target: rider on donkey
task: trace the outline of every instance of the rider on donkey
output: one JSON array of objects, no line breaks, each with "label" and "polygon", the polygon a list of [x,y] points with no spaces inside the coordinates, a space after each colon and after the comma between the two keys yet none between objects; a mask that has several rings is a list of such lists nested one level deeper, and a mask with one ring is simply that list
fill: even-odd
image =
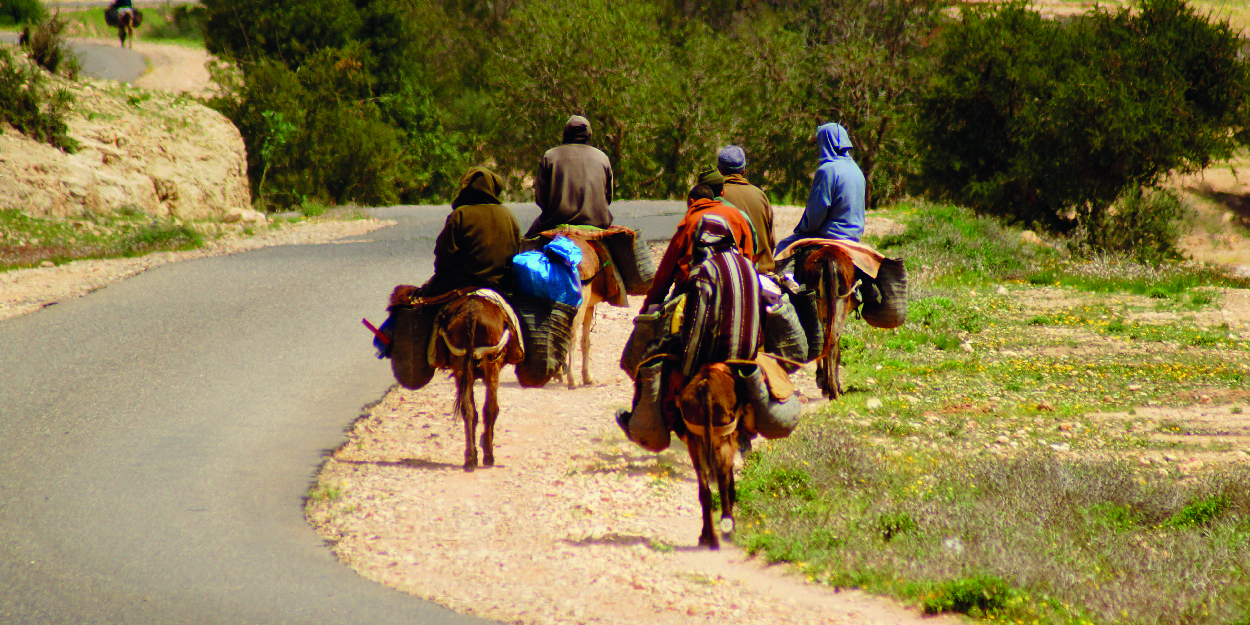
[{"label": "rider on donkey", "polygon": [[725,182],[725,177],[715,170],[700,173],[697,185],[692,188],[688,196],[688,208],[668,246],[656,271],[654,282],[643,303],[643,311],[657,307],[664,301],[672,287],[682,288],[690,274],[694,252],[694,236],[701,219],[706,216],[716,215],[724,219],[730,230],[734,243],[743,255],[751,259],[754,255],[754,234],[748,217],[740,210],[723,202],[719,198]]},{"label": "rider on donkey", "polygon": [[572,115],[564,127],[562,144],[547,151],[540,160],[535,183],[535,199],[542,212],[524,236],[530,238],[563,225],[583,225],[606,229],[613,224],[613,216],[609,208],[613,195],[613,171],[607,155],[588,143],[592,135],[589,122],[584,116]]},{"label": "rider on donkey", "polygon": [[838,123],[830,123],[819,126],[816,139],[819,148],[820,164],[816,171],[804,214],[792,234],[778,243],[777,250],[784,250],[797,240],[809,238],[818,238],[859,241],[862,236],[865,225],[866,182],[863,173],[849,154],[853,146],[845,129]]},{"label": "rider on donkey", "polygon": [[[691,265],[688,276],[678,288],[686,297],[682,327],[682,352],[679,360],[671,366],[665,365],[664,383],[659,398],[661,412],[670,427],[678,427],[676,398],[691,376],[704,365],[734,360],[753,360],[763,342],[763,305],[759,279],[753,263],[741,250],[741,230],[722,214],[704,211],[694,216],[697,220],[690,235]],[[631,413],[623,410],[616,415],[618,424],[629,437]],[[636,388],[634,403],[636,409],[640,400]]]},{"label": "rider on donkey", "polygon": [[759,273],[773,272],[775,241],[773,230],[774,215],[770,202],[762,190],[749,182],[745,176],[747,163],[745,151],[737,145],[730,145],[721,149],[718,154],[717,170],[726,177],[722,193],[724,200],[738,208],[749,217],[757,235],[753,260]]},{"label": "rider on donkey", "polygon": [[506,184],[501,177],[484,167],[475,167],[468,170],[460,181],[460,189],[452,203],[452,211],[436,241],[434,253],[434,274],[420,290],[420,296],[427,298],[460,288],[478,286],[491,288],[504,293],[511,292],[513,280],[512,258],[520,251],[520,234],[519,225],[512,211],[500,202]]}]

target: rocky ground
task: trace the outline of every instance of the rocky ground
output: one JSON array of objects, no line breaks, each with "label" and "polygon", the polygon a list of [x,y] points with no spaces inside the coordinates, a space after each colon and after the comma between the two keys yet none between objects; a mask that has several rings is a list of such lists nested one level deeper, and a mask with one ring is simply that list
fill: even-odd
[{"label": "rocky ground", "polygon": [[116,82],[83,78],[74,82],[45,73],[46,89],[62,89],[74,97],[66,118],[69,136],[80,144],[72,154],[32,139],[10,128],[0,133],[0,208],[18,209],[33,217],[71,218],[90,213],[107,213],[125,209],[138,210],[154,217],[189,219],[219,218],[231,209],[251,206],[244,145],[238,130],[227,119],[193,98],[204,93],[208,86],[207,54],[176,46],[145,43],[135,46],[147,56],[152,69],[132,87]]}]

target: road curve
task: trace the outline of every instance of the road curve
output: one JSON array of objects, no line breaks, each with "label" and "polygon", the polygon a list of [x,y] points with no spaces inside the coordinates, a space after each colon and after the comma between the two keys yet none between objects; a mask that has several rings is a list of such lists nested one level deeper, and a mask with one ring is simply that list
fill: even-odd
[{"label": "road curve", "polygon": [[[131,49],[123,48],[118,45],[111,46],[70,39],[67,43],[80,61],[82,74],[94,78],[120,81],[130,85],[147,71],[147,64],[143,55]],[[12,44],[16,44],[20,35],[15,32],[0,32],[0,42]]]},{"label": "road curve", "polygon": [[[375,359],[360,317],[381,321],[385,299],[395,283],[421,283],[430,273],[432,243],[447,214],[447,207],[397,207],[374,210],[400,225],[332,244],[274,247],[236,255],[166,265],[83,297],[0,323],[0,597],[0,623],[214,624],[287,623],[291,624],[482,623],[364,580],[336,560],[303,519],[302,500],[325,453],[342,443],[346,426],[393,382],[387,363]],[[614,203],[619,223],[640,227],[651,237],[667,237],[681,212],[681,203]],[[531,205],[514,207],[524,229],[538,212]]]}]

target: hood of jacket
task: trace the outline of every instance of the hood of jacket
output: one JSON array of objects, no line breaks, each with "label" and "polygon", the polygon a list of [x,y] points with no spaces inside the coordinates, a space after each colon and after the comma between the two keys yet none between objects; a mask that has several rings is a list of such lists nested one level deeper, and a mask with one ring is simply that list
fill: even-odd
[{"label": "hood of jacket", "polygon": [[566,123],[563,132],[562,143],[567,144],[571,143],[584,144],[588,143],[592,135],[589,122],[585,117],[578,115],[572,115]]},{"label": "hood of jacket", "polygon": [[468,170],[461,178],[459,191],[452,203],[453,210],[461,206],[485,204],[501,204],[501,196],[505,187],[504,179],[485,167],[475,167]]},{"label": "hood of jacket", "polygon": [[837,123],[827,123],[818,128],[816,139],[819,147],[820,163],[829,162],[839,158],[847,156],[847,150],[853,147],[846,129]]}]

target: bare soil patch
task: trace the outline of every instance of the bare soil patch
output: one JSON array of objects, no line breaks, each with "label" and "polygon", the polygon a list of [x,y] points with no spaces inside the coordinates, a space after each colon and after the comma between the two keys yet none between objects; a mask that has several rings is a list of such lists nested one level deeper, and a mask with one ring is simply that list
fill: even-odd
[{"label": "bare soil patch", "polygon": [[[308,519],[344,562],[369,579],[470,614],[515,623],[679,623],[724,621],[751,623],[907,623],[936,622],[890,600],[850,591],[837,592],[808,580],[783,565],[771,566],[725,542],[719,553],[697,547],[700,516],[696,482],[684,444],[678,439],[662,454],[647,453],[625,439],[612,418],[616,409],[629,407],[634,387],[617,364],[641,298],[631,298],[631,308],[599,307],[596,312],[591,373],[601,383],[572,390],[554,381],[538,391],[522,389],[506,370],[500,392],[501,412],[496,430],[496,467],[462,472],[465,437],[461,422],[452,416],[453,381],[441,375],[419,392],[395,387],[351,426],[346,443],[328,458],[307,503]],[[810,366],[793,376],[810,411],[823,404]],[[802,207],[783,207],[777,214],[777,232],[788,232],[801,215]],[[379,294],[379,316],[384,314],[385,294]],[[478,385],[478,406],[485,399]]]},{"label": "bare soil patch", "polygon": [[[554,381],[538,391],[521,389],[506,371],[500,394],[501,412],[496,431],[496,467],[462,472],[465,438],[461,422],[452,416],[453,381],[442,375],[419,392],[395,387],[352,426],[346,443],[327,460],[308,504],[308,518],[344,562],[369,579],[470,614],[516,623],[676,623],[730,621],[746,623],[922,622],[919,613],[856,591],[838,593],[808,581],[780,566],[769,566],[728,544],[718,553],[697,547],[700,521],[696,482],[683,444],[678,440],[663,454],[647,453],[625,439],[613,421],[614,409],[630,405],[633,385],[616,365],[641,298],[632,298],[631,309],[600,307],[596,314],[592,370],[600,385],[572,390]],[[811,409],[823,404],[810,370],[794,376]]]}]

